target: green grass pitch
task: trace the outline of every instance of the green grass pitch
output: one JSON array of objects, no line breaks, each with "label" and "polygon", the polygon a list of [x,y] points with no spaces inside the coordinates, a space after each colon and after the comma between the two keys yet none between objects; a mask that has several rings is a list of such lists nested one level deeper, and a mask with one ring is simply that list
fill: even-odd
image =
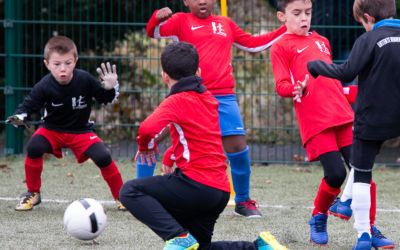
[{"label": "green grass pitch", "polygon": [[[111,195],[96,166],[89,162],[80,165],[75,162],[74,158],[68,156],[60,160],[52,158],[46,160],[42,177],[42,203],[29,212],[18,212],[14,211],[18,196],[26,190],[24,179],[23,157],[14,157],[0,158],[0,235],[1,249],[132,249],[138,250],[163,249],[163,243],[161,239],[127,212],[120,212],[112,202]],[[317,188],[323,173],[320,165],[304,166],[290,166],[280,165],[258,166],[252,166],[251,193],[252,198],[256,199],[264,216],[259,219],[247,219],[234,216],[232,207],[227,207],[217,222],[213,240],[243,240],[254,241],[260,231],[268,230],[283,244],[292,249],[322,249],[309,243],[309,229],[308,222]],[[385,235],[400,244],[400,169],[376,166],[373,173],[377,186],[377,216],[376,225]],[[104,232],[96,239],[96,243],[79,241],[68,235],[63,229],[62,220],[64,211],[70,202],[84,196],[102,201],[108,217],[108,224]],[[356,239],[356,233],[353,227],[353,219],[347,222],[331,216],[328,221],[329,245],[323,249],[350,249]],[[116,160],[125,181],[135,176],[135,171],[131,160]]]}]

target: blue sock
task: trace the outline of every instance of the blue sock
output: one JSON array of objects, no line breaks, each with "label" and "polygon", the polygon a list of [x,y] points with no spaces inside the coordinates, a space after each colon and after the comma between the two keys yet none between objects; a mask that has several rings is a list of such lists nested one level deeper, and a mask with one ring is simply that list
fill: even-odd
[{"label": "blue sock", "polygon": [[230,162],[231,172],[233,185],[235,193],[236,193],[235,200],[236,203],[246,201],[249,199],[250,174],[251,173],[250,166],[249,153],[249,149],[247,145],[243,151],[234,153],[226,153],[227,156]]},{"label": "blue sock", "polygon": [[[150,167],[145,159],[145,161],[144,163],[142,162],[140,157],[139,156],[136,162],[136,177],[137,179],[146,177],[153,176],[154,174],[156,163],[151,163],[151,165]],[[156,159],[158,159],[158,153],[156,156]]]}]

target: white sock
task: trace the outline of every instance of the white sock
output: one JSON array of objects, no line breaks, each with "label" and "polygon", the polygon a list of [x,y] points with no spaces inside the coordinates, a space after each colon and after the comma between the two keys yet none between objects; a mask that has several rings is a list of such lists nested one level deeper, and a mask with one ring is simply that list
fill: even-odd
[{"label": "white sock", "polygon": [[370,184],[357,182],[353,184],[353,198],[351,206],[354,216],[354,227],[358,233],[359,238],[364,232],[368,233],[371,237],[370,228],[370,208],[371,204],[370,189]]},{"label": "white sock", "polygon": [[353,189],[352,191],[354,180],[354,168],[351,168],[349,175],[341,196],[340,199],[341,202],[344,202],[348,200],[348,199],[352,199],[352,195]]}]

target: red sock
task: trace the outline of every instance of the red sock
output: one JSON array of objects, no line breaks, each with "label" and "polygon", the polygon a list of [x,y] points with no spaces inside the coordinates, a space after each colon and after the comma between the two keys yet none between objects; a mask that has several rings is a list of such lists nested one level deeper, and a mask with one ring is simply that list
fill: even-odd
[{"label": "red sock", "polygon": [[371,182],[370,193],[371,199],[370,216],[370,222],[371,226],[374,225],[376,212],[376,185],[374,181],[372,179]]},{"label": "red sock", "polygon": [[321,181],[317,195],[314,201],[314,209],[312,213],[313,216],[318,213],[328,214],[327,213],[327,212],[332,203],[337,196],[340,192],[340,188],[334,188],[329,186],[326,182],[324,178]]},{"label": "red sock", "polygon": [[34,159],[30,158],[26,155],[25,164],[25,175],[27,188],[29,192],[40,192],[41,184],[41,175],[43,168],[43,159],[42,157]]},{"label": "red sock", "polygon": [[112,195],[115,199],[119,199],[119,193],[123,183],[122,177],[114,161],[112,161],[108,166],[100,168],[102,176],[107,183],[111,191]]}]

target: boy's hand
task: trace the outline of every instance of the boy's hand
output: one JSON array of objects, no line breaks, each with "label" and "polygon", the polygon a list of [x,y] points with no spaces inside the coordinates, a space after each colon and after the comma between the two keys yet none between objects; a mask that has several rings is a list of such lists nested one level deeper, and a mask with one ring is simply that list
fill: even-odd
[{"label": "boy's hand", "polygon": [[299,102],[299,103],[301,102],[301,98],[303,95],[304,91],[308,84],[309,79],[309,75],[307,74],[306,73],[305,78],[303,81],[298,81],[296,85],[294,87],[294,91],[291,93],[294,95],[293,100]]},{"label": "boy's hand", "polygon": [[158,21],[162,22],[168,19],[172,16],[173,12],[172,11],[169,7],[165,7],[161,9],[156,13],[156,17]]},{"label": "boy's hand", "polygon": [[111,68],[111,66],[109,62],[105,63],[107,64],[102,63],[101,65],[101,69],[99,66],[97,69],[98,74],[101,79],[102,83],[104,89],[109,90],[115,88],[118,84],[118,76],[116,70],[116,66],[114,63]]},{"label": "boy's hand", "polygon": [[27,114],[25,113],[21,114],[19,114],[10,116],[6,119],[5,123],[8,124],[10,124],[17,128],[17,127],[22,126],[26,127],[24,128],[28,128],[31,126],[26,122]]},{"label": "boy's hand", "polygon": [[174,167],[172,166],[168,166],[163,164],[161,170],[161,171],[163,175],[167,174],[171,174],[174,170]]},{"label": "boy's hand", "polygon": [[151,167],[152,165],[152,163],[157,163],[156,154],[158,154],[158,150],[156,147],[156,150],[141,151],[137,151],[135,158],[136,162],[139,157],[142,163],[147,162],[148,166]]}]

